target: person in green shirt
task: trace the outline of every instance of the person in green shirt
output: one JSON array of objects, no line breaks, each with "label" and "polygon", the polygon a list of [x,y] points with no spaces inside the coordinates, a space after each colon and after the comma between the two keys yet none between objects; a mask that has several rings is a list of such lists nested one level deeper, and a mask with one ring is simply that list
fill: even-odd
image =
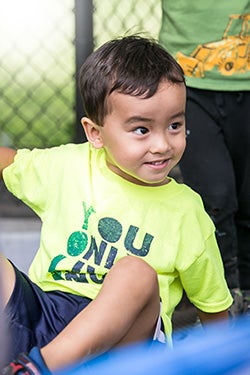
[{"label": "person in green shirt", "polygon": [[179,165],[183,181],[201,195],[206,210],[216,225],[216,235],[224,264],[226,279],[235,302],[230,310],[232,317],[246,312],[250,307],[250,175],[250,92],[250,0],[233,1],[221,0],[200,1],[192,0],[162,0],[162,20],[159,41],[177,60],[184,70],[187,87],[187,105],[186,112],[187,134],[187,148]]},{"label": "person in green shirt", "polygon": [[40,245],[27,277],[5,258],[1,258],[0,267],[4,288],[4,300],[12,338],[11,357],[15,358],[21,351],[25,352],[7,367],[8,374],[37,373],[64,367],[89,356],[98,355],[115,347],[144,340],[171,341],[171,316],[184,290],[195,306],[203,323],[218,319],[227,319],[232,299],[225,280],[223,266],[215,236],[213,223],[205,211],[200,196],[186,186],[169,177],[169,173],[179,161],[185,149],[185,118],[186,88],[182,70],[173,57],[156,42],[137,36],[129,36],[108,42],[95,51],[84,63],[80,72],[80,86],[86,116],[81,120],[88,140],[85,144],[69,144],[42,150],[16,150],[0,147],[0,172],[9,191],[30,206],[42,220],[42,228]]}]

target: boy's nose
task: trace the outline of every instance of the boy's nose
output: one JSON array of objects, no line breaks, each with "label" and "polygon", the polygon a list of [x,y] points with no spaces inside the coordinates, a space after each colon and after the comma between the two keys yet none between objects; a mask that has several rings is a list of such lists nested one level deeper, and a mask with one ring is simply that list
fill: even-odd
[{"label": "boy's nose", "polygon": [[167,135],[157,135],[152,138],[152,140],[150,149],[151,153],[166,153],[170,148],[170,144]]}]

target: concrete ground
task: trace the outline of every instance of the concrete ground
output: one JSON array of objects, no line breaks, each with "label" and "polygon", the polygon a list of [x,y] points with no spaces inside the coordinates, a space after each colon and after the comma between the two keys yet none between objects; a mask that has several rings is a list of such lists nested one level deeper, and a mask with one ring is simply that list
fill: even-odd
[{"label": "concrete ground", "polygon": [[22,271],[27,272],[33,258],[39,246],[40,234],[41,223],[38,219],[34,218],[26,218],[22,217],[18,218],[4,218],[0,217],[0,252],[4,254],[8,258]]}]

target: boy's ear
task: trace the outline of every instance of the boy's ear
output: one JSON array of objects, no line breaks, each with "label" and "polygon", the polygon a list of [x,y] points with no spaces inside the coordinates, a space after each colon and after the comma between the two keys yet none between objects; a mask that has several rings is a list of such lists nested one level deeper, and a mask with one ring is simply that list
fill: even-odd
[{"label": "boy's ear", "polygon": [[87,139],[93,146],[94,148],[98,149],[103,147],[103,141],[102,139],[100,130],[98,125],[96,125],[93,121],[86,117],[84,117],[81,119],[81,123],[85,132]]}]

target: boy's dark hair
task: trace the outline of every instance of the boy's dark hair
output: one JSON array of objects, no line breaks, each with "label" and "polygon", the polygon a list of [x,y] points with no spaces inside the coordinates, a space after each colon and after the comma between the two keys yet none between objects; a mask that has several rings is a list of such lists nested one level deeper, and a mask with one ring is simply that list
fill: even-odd
[{"label": "boy's dark hair", "polygon": [[108,113],[107,98],[114,91],[125,94],[136,96],[142,96],[148,98],[154,95],[160,82],[165,79],[171,83],[185,83],[185,80],[182,68],[170,54],[154,40],[134,35],[109,41],[103,45],[90,55],[84,63],[80,70],[79,81],[80,91],[82,96],[85,115],[98,125],[103,125],[104,119]]}]

